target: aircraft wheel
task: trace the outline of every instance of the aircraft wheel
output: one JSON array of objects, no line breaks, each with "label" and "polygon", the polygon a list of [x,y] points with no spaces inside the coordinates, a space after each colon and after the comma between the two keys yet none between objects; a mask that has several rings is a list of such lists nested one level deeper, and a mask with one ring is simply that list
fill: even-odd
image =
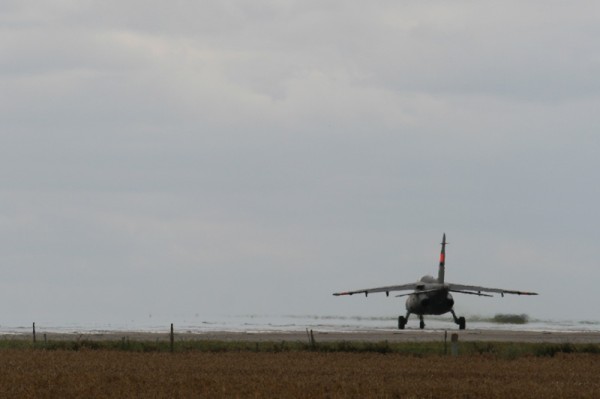
[{"label": "aircraft wheel", "polygon": [[459,317],[458,320],[459,328],[460,330],[464,330],[466,327],[466,321],[464,317]]},{"label": "aircraft wheel", "polygon": [[424,321],[420,321],[420,329],[424,329],[425,325]]},{"label": "aircraft wheel", "polygon": [[404,329],[407,322],[406,318],[403,316],[399,316],[398,321],[398,328],[402,330],[403,329]]}]

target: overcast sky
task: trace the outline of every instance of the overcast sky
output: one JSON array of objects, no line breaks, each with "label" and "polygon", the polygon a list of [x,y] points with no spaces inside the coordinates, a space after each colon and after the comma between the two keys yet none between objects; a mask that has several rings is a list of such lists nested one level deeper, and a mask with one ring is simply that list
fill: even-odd
[{"label": "overcast sky", "polygon": [[448,235],[447,281],[540,292],[540,297],[484,298],[457,295],[457,314],[527,313],[538,318],[598,320],[600,195],[600,7],[598,1],[339,1],[315,0],[39,1],[3,0],[0,7],[0,326],[36,321],[87,323],[140,322],[152,316],[165,320],[222,315],[359,315],[396,316],[404,313],[404,300],[382,296],[336,298],[334,291],[412,282],[426,274],[436,274],[441,234]]}]

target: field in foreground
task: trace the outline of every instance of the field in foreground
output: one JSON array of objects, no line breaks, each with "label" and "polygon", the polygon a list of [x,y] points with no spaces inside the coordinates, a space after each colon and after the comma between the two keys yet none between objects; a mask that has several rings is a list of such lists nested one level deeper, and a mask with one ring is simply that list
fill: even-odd
[{"label": "field in foreground", "polygon": [[552,357],[525,356],[514,359],[504,359],[489,355],[464,355],[455,357],[431,355],[422,357],[391,353],[357,353],[281,352],[277,353],[225,352],[140,353],[105,350],[57,351],[11,349],[0,351],[0,397],[38,398],[147,397],[159,398],[196,397],[315,397],[442,398],[505,398],[509,397],[580,398],[600,398],[600,356],[593,354],[558,354]]}]

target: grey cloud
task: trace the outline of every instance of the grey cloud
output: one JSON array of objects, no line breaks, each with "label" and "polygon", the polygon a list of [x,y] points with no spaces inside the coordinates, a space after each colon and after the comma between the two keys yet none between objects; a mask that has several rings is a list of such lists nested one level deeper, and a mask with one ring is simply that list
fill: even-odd
[{"label": "grey cloud", "polygon": [[[432,270],[438,237],[445,230],[452,239],[453,276],[468,283],[495,284],[534,290],[545,267],[553,272],[543,289],[559,290],[570,272],[595,276],[589,265],[594,245],[597,158],[598,94],[595,4],[587,2],[565,8],[558,3],[506,2],[490,7],[463,2],[396,3],[274,2],[126,2],[3,4],[0,77],[1,86],[0,185],[4,212],[0,220],[10,278],[2,288],[18,298],[28,281],[48,295],[55,290],[63,293],[48,302],[67,310],[69,298],[91,291],[74,312],[84,319],[87,306],[107,321],[115,310],[124,319],[175,304],[186,314],[213,311],[238,314],[260,307],[265,312],[353,311],[328,300],[332,290],[413,280]],[[548,307],[531,312],[570,314],[550,297]],[[583,301],[593,287],[583,285],[573,299]],[[156,299],[155,291],[173,292],[169,304]],[[290,292],[303,301],[269,300],[290,297]],[[573,255],[573,270],[561,268]]]}]

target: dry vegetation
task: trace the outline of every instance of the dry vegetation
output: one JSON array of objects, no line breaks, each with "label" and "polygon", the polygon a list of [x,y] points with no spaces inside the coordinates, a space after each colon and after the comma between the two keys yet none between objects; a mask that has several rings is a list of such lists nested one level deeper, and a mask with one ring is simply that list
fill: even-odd
[{"label": "dry vegetation", "polygon": [[266,397],[335,398],[344,397],[411,398],[415,397],[436,398],[512,398],[517,397],[554,398],[600,398],[600,356],[592,354],[558,354],[553,357],[526,356],[515,359],[503,359],[490,355],[472,355],[455,357],[429,356],[419,357],[399,354],[290,352],[270,353],[236,352],[214,353],[199,352],[175,353],[137,353],[105,350],[57,351],[8,349],[0,351],[0,397],[39,398],[147,397],[160,398],[193,397]]}]

